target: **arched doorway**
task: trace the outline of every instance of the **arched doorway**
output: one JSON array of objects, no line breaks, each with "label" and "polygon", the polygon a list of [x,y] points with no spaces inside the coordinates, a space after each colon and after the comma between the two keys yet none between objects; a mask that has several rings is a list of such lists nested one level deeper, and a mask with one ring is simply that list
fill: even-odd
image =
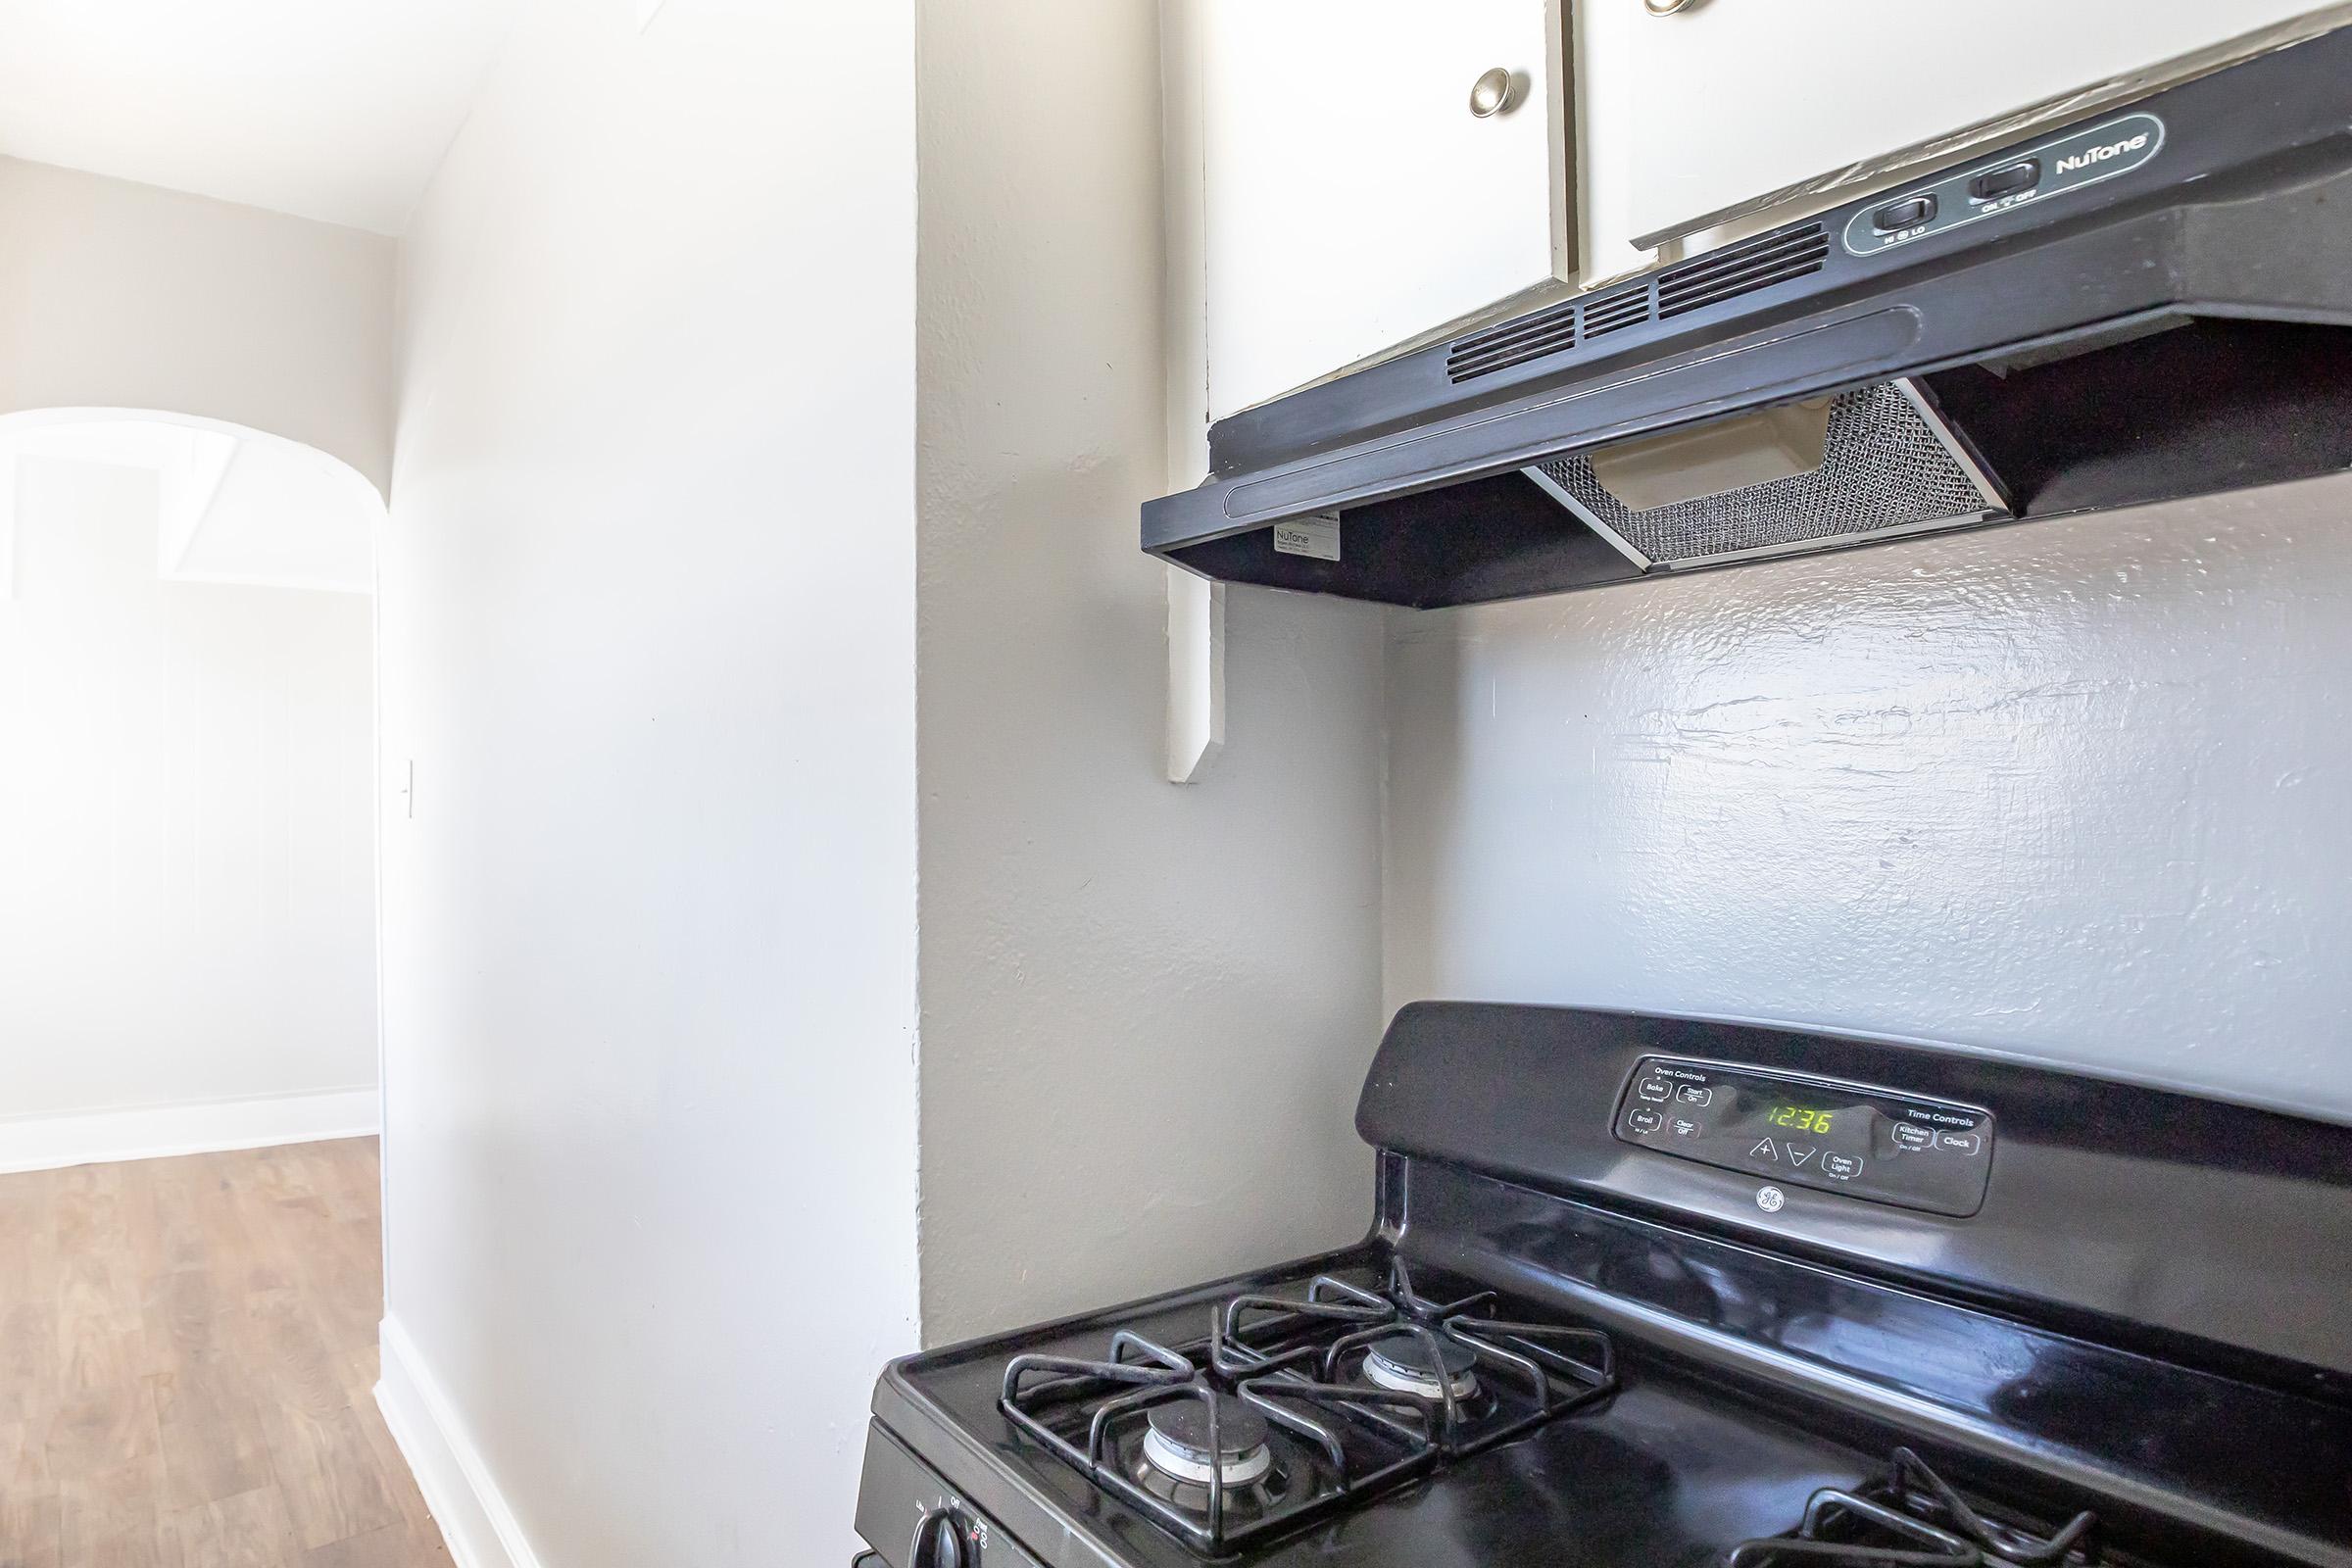
[{"label": "arched doorway", "polygon": [[374,555],[386,509],[374,485],[342,461],[296,441],[214,419],[146,410],[57,409],[0,415],[0,1172],[372,1132],[380,1118],[377,1093]]}]

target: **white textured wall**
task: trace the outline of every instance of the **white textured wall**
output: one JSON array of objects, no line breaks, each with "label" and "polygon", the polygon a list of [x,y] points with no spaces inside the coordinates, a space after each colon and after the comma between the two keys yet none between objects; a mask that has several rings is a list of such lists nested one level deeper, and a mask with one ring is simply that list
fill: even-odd
[{"label": "white textured wall", "polygon": [[1918,1036],[2352,1118],[2344,889],[2352,878],[2352,735],[2342,678],[2352,662],[2352,481],[2333,479],[2102,517],[2040,523],[1504,606],[1401,618],[1390,659],[1389,1004],[1424,996],[1607,1004],[1796,1020]]},{"label": "white textured wall", "polygon": [[375,1071],[369,600],[351,594],[165,582],[157,574],[157,479],[153,470],[27,457],[15,463],[15,595],[0,594],[0,1121],[370,1088]]},{"label": "white textured wall", "polygon": [[147,409],[225,420],[301,441],[348,463],[381,490],[391,469],[394,242],[376,234],[141,184],[0,157],[0,414],[60,407]]},{"label": "white textured wall", "polygon": [[865,1405],[878,1365],[916,1341],[914,1062],[913,125],[910,7],[673,0],[640,36],[631,5],[531,4],[424,202],[407,253],[399,448],[384,586],[388,770],[415,759],[416,815],[386,820],[388,1307],[450,1400],[543,1563],[566,1568],[836,1568],[847,1559]]},{"label": "white textured wall", "polygon": [[1230,596],[1227,748],[1203,783],[1176,788],[1161,778],[1165,663],[1163,568],[1139,553],[1139,504],[1173,484],[1166,466],[1168,384],[1199,391],[1199,369],[1170,378],[1161,341],[1158,14],[1152,0],[1058,0],[1009,9],[976,0],[921,0],[920,141],[922,1293],[925,1338],[950,1340],[1355,1239],[1370,1219],[1370,1157],[1351,1131],[1352,1103],[1378,1035],[1381,614],[1364,607],[1243,589]]}]

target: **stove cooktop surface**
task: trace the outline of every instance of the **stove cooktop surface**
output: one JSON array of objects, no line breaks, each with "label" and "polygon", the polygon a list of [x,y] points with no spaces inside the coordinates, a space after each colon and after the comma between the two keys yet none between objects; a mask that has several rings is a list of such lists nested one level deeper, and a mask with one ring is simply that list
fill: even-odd
[{"label": "stove cooktop surface", "polygon": [[[1839,1432],[1820,1408],[1737,1382],[1536,1306],[1506,1301],[1444,1276],[1409,1279],[1436,1344],[1397,1335],[1385,1308],[1398,1287],[1393,1259],[1370,1248],[1274,1275],[1235,1281],[1005,1341],[984,1342],[904,1364],[891,1400],[902,1420],[918,1410],[965,1436],[1013,1484],[981,1499],[988,1514],[1048,1518],[1049,1560],[1179,1568],[1235,1559],[1269,1568],[1361,1568],[1396,1564],[1471,1568],[1541,1561],[1566,1568],[1768,1568],[1772,1563],[2099,1563],[2128,1568],[2145,1559],[2099,1546],[2095,1518],[1950,1492],[1926,1462],[1863,1422]],[[1192,1421],[1169,1469],[1154,1466],[1152,1411],[1205,1405],[1218,1399],[1225,1523],[1218,1531],[1209,1509],[1205,1423]],[[1369,1365],[1384,1348],[1415,1374],[1449,1365],[1455,1414],[1421,1393],[1426,1420],[1411,1418]],[[1524,1356],[1553,1335],[1574,1336],[1543,1370],[1548,1409],[1526,1374],[1488,1354],[1446,1355],[1463,1339]],[[1365,1319],[1285,1317],[1273,1302],[1357,1306]],[[1338,1433],[1338,1459],[1304,1427],[1286,1427],[1279,1409]],[[1225,1331],[1231,1322],[1247,1337],[1239,1354]],[[1988,1554],[1976,1532],[2015,1552]]]}]

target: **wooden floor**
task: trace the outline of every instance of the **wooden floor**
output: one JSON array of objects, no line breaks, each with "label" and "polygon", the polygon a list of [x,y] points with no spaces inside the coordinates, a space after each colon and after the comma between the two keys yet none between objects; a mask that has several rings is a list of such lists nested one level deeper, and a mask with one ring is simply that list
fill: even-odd
[{"label": "wooden floor", "polygon": [[381,1286],[376,1144],[353,1141],[0,1176],[0,1568],[448,1568],[449,1558],[372,1402]]}]

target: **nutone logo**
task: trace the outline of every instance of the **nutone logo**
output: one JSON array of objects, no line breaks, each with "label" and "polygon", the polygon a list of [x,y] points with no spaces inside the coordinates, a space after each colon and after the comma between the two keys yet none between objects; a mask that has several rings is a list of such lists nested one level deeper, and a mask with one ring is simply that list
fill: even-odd
[{"label": "nutone logo", "polygon": [[2091,149],[2060,160],[2056,165],[2056,172],[2061,173],[2070,172],[2107,161],[2127,153],[2139,151],[2147,145],[2150,133],[2144,131],[2131,138]]}]

